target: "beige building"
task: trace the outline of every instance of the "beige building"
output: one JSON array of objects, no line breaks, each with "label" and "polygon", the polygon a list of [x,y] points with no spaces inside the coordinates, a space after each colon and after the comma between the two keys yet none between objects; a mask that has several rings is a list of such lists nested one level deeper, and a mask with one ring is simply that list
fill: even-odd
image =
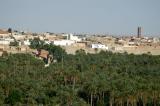
[{"label": "beige building", "polygon": [[7,31],[0,29],[0,38],[9,38],[7,37],[12,36],[10,35],[12,34]]},{"label": "beige building", "polygon": [[76,42],[78,43],[74,43],[73,46],[79,48],[85,48],[86,46],[86,42]]}]

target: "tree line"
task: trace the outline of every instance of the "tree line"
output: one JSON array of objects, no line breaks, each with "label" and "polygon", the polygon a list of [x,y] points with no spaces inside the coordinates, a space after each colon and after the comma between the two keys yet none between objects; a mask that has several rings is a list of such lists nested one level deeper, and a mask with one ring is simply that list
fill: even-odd
[{"label": "tree line", "polygon": [[[94,54],[86,53],[83,49],[76,51],[76,55],[68,54],[61,48],[53,45],[48,45],[44,44],[40,45],[34,48],[42,48],[50,51],[53,56],[57,53],[57,57],[55,56],[57,60],[60,60],[55,63],[51,63],[49,67],[44,67],[44,62],[40,60],[29,54],[11,54],[0,57],[0,105],[23,106],[23,105],[32,106],[36,106],[40,105],[45,106],[159,106],[160,104],[160,56],[154,56],[147,54],[138,55],[123,53],[114,53],[106,51],[102,51],[99,53]],[[56,48],[60,49],[55,52]]]}]

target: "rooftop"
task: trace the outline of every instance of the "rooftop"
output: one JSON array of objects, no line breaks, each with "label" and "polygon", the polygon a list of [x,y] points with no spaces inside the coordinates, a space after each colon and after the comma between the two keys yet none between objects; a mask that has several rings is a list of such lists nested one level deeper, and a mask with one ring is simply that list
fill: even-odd
[{"label": "rooftop", "polygon": [[0,29],[0,34],[9,34],[9,32],[4,30]]}]

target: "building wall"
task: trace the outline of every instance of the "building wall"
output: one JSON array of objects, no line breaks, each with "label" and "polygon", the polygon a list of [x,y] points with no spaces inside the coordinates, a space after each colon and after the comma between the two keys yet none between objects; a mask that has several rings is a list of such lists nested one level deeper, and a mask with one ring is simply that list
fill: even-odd
[{"label": "building wall", "polygon": [[85,48],[86,47],[86,43],[74,43],[73,45],[74,47]]},{"label": "building wall", "polygon": [[0,38],[8,38],[10,35],[11,34],[0,34]]},{"label": "building wall", "polygon": [[75,41],[67,40],[57,40],[52,42],[54,43],[52,44],[62,46],[67,46],[71,45],[75,43]]},{"label": "building wall", "polygon": [[10,41],[0,40],[0,44],[5,45],[9,45],[10,43]]},{"label": "building wall", "polygon": [[91,48],[103,49],[107,49],[108,51],[108,47],[102,44],[93,44],[92,43]]}]

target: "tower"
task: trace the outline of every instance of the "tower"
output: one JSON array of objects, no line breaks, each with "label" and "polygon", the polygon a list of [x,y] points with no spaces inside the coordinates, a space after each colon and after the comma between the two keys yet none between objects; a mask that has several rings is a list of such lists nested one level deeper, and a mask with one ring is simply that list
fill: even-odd
[{"label": "tower", "polygon": [[137,33],[137,37],[140,38],[141,38],[141,29],[142,31],[141,27],[138,27]]}]

